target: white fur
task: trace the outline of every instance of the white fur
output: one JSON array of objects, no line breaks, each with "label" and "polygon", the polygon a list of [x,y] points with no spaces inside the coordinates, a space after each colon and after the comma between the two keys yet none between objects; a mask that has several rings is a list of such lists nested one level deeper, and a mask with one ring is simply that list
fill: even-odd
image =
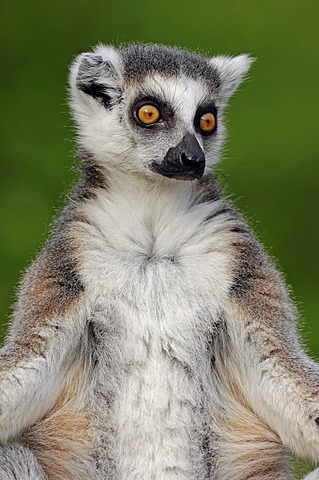
[{"label": "white fur", "polygon": [[[124,197],[119,189],[115,189],[114,194],[88,204],[84,212],[90,219],[90,227],[79,226],[74,236],[81,245],[85,245],[81,255],[81,275],[96,302],[122,333],[120,345],[112,342],[113,361],[119,365],[127,365],[118,381],[116,408],[111,417],[112,426],[118,433],[115,450],[121,454],[117,458],[119,478],[139,479],[144,472],[145,477],[164,480],[177,477],[181,480],[192,478],[188,437],[195,419],[192,410],[202,400],[207,410],[214,411],[219,400],[214,394],[213,379],[209,372],[210,355],[202,335],[214,336],[221,306],[226,300],[228,287],[231,281],[229,259],[225,250],[227,235],[222,230],[222,222],[217,220],[203,231],[198,227],[213,208],[209,205],[187,209],[192,193],[191,185],[181,190],[175,187],[150,190],[143,195],[136,196],[136,189],[142,190],[130,180]],[[189,379],[188,369],[194,372],[196,379]],[[107,370],[101,377],[108,377]],[[172,368],[174,357],[177,363]],[[109,232],[105,238],[102,232]]]},{"label": "white fur", "polygon": [[221,75],[221,87],[218,94],[219,98],[222,103],[226,103],[231,95],[235,92],[245,76],[249,70],[254,60],[253,58],[243,54],[234,57],[222,56],[218,56],[211,58],[210,62],[212,66],[214,66]]},{"label": "white fur", "polygon": [[319,478],[319,469],[317,469],[315,470],[307,475],[308,476],[304,477],[304,480],[318,480]]}]

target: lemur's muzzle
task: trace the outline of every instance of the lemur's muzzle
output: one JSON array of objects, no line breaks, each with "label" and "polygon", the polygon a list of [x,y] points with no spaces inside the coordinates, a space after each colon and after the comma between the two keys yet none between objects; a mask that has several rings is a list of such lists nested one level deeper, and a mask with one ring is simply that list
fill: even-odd
[{"label": "lemur's muzzle", "polygon": [[194,134],[187,133],[178,145],[169,149],[166,154],[162,163],[154,162],[151,165],[151,170],[164,176],[180,180],[192,180],[201,178],[204,172],[205,166],[205,156]]}]

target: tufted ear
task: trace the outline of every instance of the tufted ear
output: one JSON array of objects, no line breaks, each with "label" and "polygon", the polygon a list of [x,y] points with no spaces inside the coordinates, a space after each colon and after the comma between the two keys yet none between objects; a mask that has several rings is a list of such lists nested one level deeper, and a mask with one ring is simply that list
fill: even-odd
[{"label": "tufted ear", "polygon": [[117,51],[113,48],[100,45],[91,53],[84,53],[78,56],[71,67],[70,78],[70,84],[72,93],[81,92],[102,104],[107,108],[111,108],[112,104],[116,103],[119,96],[122,80],[122,75],[121,60]]},{"label": "tufted ear", "polygon": [[224,103],[226,103],[230,97],[236,90],[244,78],[254,60],[254,59],[244,54],[234,57],[220,56],[214,57],[209,60],[210,65],[216,70],[220,79],[219,94],[220,100]]}]

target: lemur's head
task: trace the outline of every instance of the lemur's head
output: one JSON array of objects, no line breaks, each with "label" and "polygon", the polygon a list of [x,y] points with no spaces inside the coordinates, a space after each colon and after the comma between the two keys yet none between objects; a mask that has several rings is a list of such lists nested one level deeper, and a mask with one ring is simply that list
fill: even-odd
[{"label": "lemur's head", "polygon": [[252,59],[245,55],[234,57],[215,57],[210,59],[178,49],[154,45],[135,45],[118,49],[100,45],[91,53],[84,53],[77,58],[71,69],[71,104],[78,127],[80,147],[89,152],[100,166],[110,169],[121,169],[155,178],[159,175],[180,180],[193,180],[202,176],[206,168],[217,162],[224,134],[222,112],[229,98],[236,89],[249,68]]}]

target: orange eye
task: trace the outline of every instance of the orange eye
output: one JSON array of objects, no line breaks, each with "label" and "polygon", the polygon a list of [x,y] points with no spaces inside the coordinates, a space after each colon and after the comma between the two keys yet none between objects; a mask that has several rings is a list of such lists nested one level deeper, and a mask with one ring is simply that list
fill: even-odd
[{"label": "orange eye", "polygon": [[200,117],[199,124],[201,130],[206,133],[212,132],[215,128],[216,124],[216,120],[214,115],[210,112],[207,112]]},{"label": "orange eye", "polygon": [[159,111],[155,106],[150,104],[147,104],[140,107],[137,112],[137,116],[140,121],[144,124],[146,125],[150,125],[155,123],[159,120],[160,116],[160,112]]}]

